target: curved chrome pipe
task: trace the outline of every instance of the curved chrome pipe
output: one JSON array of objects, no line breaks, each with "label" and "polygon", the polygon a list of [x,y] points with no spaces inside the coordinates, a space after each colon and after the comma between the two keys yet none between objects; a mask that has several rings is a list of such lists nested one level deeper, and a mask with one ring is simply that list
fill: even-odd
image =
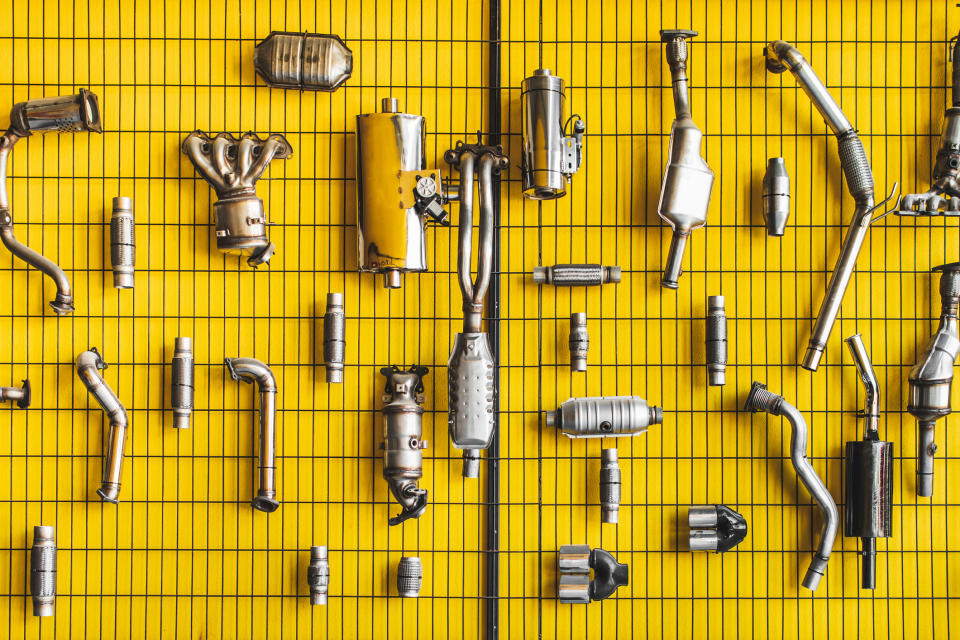
[{"label": "curved chrome pipe", "polygon": [[225,362],[233,380],[258,384],[261,398],[259,422],[259,472],[257,476],[259,480],[259,487],[251,503],[254,508],[269,513],[278,509],[280,505],[276,498],[275,471],[275,426],[276,398],[278,389],[274,375],[268,366],[259,360],[251,358],[226,358]]},{"label": "curved chrome pipe", "polygon": [[865,439],[878,437],[880,410],[879,384],[860,334],[855,334],[845,340],[865,388],[866,397],[864,414],[866,418],[865,429]]},{"label": "curved chrome pipe", "polygon": [[768,72],[781,73],[789,69],[837,137],[840,162],[846,178],[848,188],[856,203],[856,208],[838,258],[801,366],[811,371],[817,370],[838,313],[862,245],[873,218],[875,208],[873,175],[862,144],[854,128],[809,64],[796,48],[784,41],[773,41],[764,50]]},{"label": "curved chrome pipe", "polygon": [[754,412],[762,411],[772,415],[785,417],[792,426],[791,447],[791,461],[801,481],[817,503],[824,515],[824,522],[817,550],[802,582],[802,586],[812,591],[816,590],[827,569],[827,565],[839,526],[839,515],[836,503],[824,484],[810,464],[806,456],[807,436],[807,426],[803,417],[797,409],[788,403],[780,396],[766,390],[765,385],[754,381],[744,410]]},{"label": "curved chrome pipe", "polygon": [[110,421],[109,443],[106,449],[102,483],[97,493],[104,501],[115,504],[119,502],[120,483],[125,439],[128,426],[128,417],[125,409],[116,395],[98,372],[108,367],[95,347],[78,355],[76,362],[76,372],[88,391],[98,402]]}]

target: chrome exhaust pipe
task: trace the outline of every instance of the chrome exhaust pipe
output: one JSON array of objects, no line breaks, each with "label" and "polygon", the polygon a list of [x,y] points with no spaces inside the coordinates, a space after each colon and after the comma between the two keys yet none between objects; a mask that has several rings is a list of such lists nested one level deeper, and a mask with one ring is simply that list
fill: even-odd
[{"label": "chrome exhaust pipe", "polygon": [[802,586],[812,591],[816,590],[827,569],[827,565],[839,527],[839,518],[838,509],[832,496],[809,462],[806,456],[807,438],[807,425],[801,413],[780,396],[768,391],[762,383],[754,382],[744,410],[755,412],[761,411],[786,418],[792,427],[791,446],[791,461],[801,481],[817,503],[824,515],[824,521],[817,550],[802,582]]},{"label": "chrome exhaust pipe", "polygon": [[82,90],[76,95],[32,100],[14,105],[10,115],[11,125],[0,139],[0,240],[12,254],[49,276],[57,286],[57,295],[50,305],[59,316],[68,315],[74,311],[74,302],[70,283],[64,271],[56,264],[18,241],[14,235],[13,223],[6,185],[8,160],[13,147],[18,140],[29,136],[34,132],[56,131],[62,133],[91,131],[101,133],[102,126],[97,96],[86,90]]},{"label": "chrome exhaust pipe", "polygon": [[102,483],[97,492],[103,501],[115,504],[119,502],[124,445],[129,424],[126,411],[118,398],[99,373],[108,367],[95,347],[78,355],[76,362],[76,372],[88,391],[97,401],[110,421],[109,439],[105,454]]},{"label": "chrome exhaust pipe", "polygon": [[259,360],[251,358],[226,358],[225,363],[233,380],[249,383],[258,383],[260,394],[259,430],[259,458],[257,478],[260,486],[256,487],[256,494],[251,503],[254,508],[267,513],[275,512],[281,506],[276,499],[275,470],[275,425],[276,399],[278,388],[274,375],[268,366]]},{"label": "chrome exhaust pipe", "polygon": [[801,366],[811,371],[817,371],[863,243],[877,208],[874,201],[874,179],[864,148],[854,128],[809,64],[798,50],[788,43],[777,40],[764,47],[767,71],[779,74],[789,69],[837,138],[840,161],[847,183],[848,188],[856,203],[856,208],[829,283]]}]

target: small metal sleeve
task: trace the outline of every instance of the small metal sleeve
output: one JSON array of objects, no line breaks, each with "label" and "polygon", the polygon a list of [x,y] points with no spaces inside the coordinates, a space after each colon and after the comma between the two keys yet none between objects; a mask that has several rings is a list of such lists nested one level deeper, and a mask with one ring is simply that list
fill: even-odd
[{"label": "small metal sleeve", "polygon": [[43,617],[53,616],[55,611],[56,579],[57,564],[56,557],[57,552],[55,532],[55,528],[51,526],[35,526],[33,542],[31,553],[31,563],[30,582],[34,616]]},{"label": "small metal sleeve", "polygon": [[311,605],[326,605],[327,601],[329,580],[329,572],[328,551],[326,546],[312,546],[310,549],[311,558],[307,569],[307,583],[309,588]]},{"label": "small metal sleeve", "polygon": [[587,313],[571,313],[570,320],[569,348],[571,363],[571,370],[575,372],[585,372],[587,369],[587,355],[589,347],[589,337],[587,327]]},{"label": "small metal sleeve", "polygon": [[324,316],[324,336],[323,349],[327,383],[343,383],[345,349],[345,324],[344,297],[342,293],[328,293],[326,301],[326,312]]},{"label": "small metal sleeve", "polygon": [[725,300],[723,296],[709,296],[708,301],[708,314],[706,320],[706,357],[709,386],[723,386],[725,382],[725,375],[727,359],[727,319],[725,313]]},{"label": "small metal sleeve", "polygon": [[621,472],[618,462],[618,452],[616,448],[602,449],[601,456],[600,485],[600,494],[602,523],[618,524],[618,515],[621,498]]},{"label": "small metal sleeve", "polygon": [[175,342],[175,349],[172,364],[171,391],[171,400],[173,416],[173,426],[178,429],[189,429],[194,402],[194,360],[192,350],[192,339],[188,337],[176,337]]},{"label": "small metal sleeve", "polygon": [[402,557],[399,563],[397,571],[397,588],[400,596],[406,598],[417,598],[422,584],[423,569],[420,557]]},{"label": "small metal sleeve", "polygon": [[113,209],[110,228],[111,255],[114,283],[114,287],[118,289],[129,289],[134,287],[135,251],[135,224],[133,212],[132,199],[128,197],[114,197],[113,202]]},{"label": "small metal sleeve", "polygon": [[763,213],[768,236],[775,237],[783,237],[790,213],[790,179],[785,166],[784,158],[780,157],[769,158],[762,184],[762,195]]},{"label": "small metal sleeve", "polygon": [[621,269],[617,266],[604,266],[596,264],[562,264],[553,266],[533,268],[533,281],[538,284],[551,284],[555,286],[596,286],[609,283],[619,283],[621,279]]}]

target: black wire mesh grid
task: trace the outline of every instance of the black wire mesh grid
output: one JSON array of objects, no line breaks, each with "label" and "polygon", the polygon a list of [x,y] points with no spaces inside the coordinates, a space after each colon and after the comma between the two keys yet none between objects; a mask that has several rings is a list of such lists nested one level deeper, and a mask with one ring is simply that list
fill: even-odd
[{"label": "black wire mesh grid", "polygon": [[[868,237],[820,373],[801,372],[796,366],[851,211],[831,135],[792,78],[767,74],[760,53],[764,42],[781,37],[800,48],[860,130],[881,192],[900,179],[906,192],[925,190],[948,89],[946,43],[955,28],[954,9],[941,2],[797,3],[406,2],[379,0],[320,6],[310,3],[33,3],[15,0],[0,31],[0,92],[5,104],[89,88],[102,99],[104,135],[34,136],[16,146],[8,182],[18,237],[65,267],[76,289],[77,313],[59,320],[45,308],[52,289],[41,274],[0,251],[0,336],[0,385],[30,378],[36,398],[28,411],[0,406],[0,514],[1,556],[0,634],[9,637],[494,637],[720,637],[949,636],[957,616],[950,589],[957,583],[956,475],[960,438],[941,422],[935,496],[918,500],[912,487],[916,426],[903,409],[906,372],[935,324],[938,295],[930,267],[957,259],[960,239],[955,221],[887,218]],[[452,229],[429,231],[432,270],[388,294],[374,277],[356,274],[354,115],[373,111],[387,94],[428,121],[428,159],[479,132],[491,143],[501,138],[514,166],[502,177],[496,272],[488,303],[488,328],[499,345],[500,442],[476,481],[460,479],[459,453],[447,444],[444,364],[461,317]],[[842,445],[857,437],[862,394],[840,338],[862,332],[882,384],[882,436],[895,442],[894,536],[880,543],[877,590],[859,590],[857,540],[839,537],[825,582],[813,597],[798,586],[820,527],[819,515],[789,466],[787,429],[776,420],[739,411],[754,377],[798,406],[811,424],[810,459],[843,509]],[[214,195],[178,150],[181,139],[194,129],[285,134],[294,146],[294,158],[273,163],[260,184],[279,255],[258,272],[214,248],[210,211]],[[689,53],[693,115],[705,134],[704,152],[717,177],[707,228],[692,238],[679,292],[660,291],[659,276],[669,236],[655,212],[673,107],[658,28],[697,28]],[[588,121],[584,164],[563,200],[538,204],[521,199],[519,81],[544,66],[567,81],[567,109]],[[381,365],[427,364],[424,481],[432,502],[422,519],[388,529],[394,507],[379,473]],[[333,95],[270,90],[253,74],[252,48],[273,29],[339,34],[354,52],[354,77]],[[280,384],[278,454],[280,510],[269,516],[252,511],[255,392],[228,379],[223,357],[256,356],[271,364]],[[570,396],[636,394],[665,408],[664,424],[630,440],[567,441],[540,417]],[[106,424],[74,374],[72,360],[89,345],[98,347],[112,367],[103,373],[131,414],[121,505],[96,500]],[[556,602],[556,549],[567,542],[602,547],[630,565],[630,585],[602,604],[563,606]],[[685,551],[686,507],[723,502],[747,516],[751,533],[735,552],[720,556]],[[28,568],[32,525],[56,525],[60,552],[57,615],[42,622],[30,615]],[[112,289],[107,255],[110,198],[132,195],[137,219],[137,283],[133,292]],[[176,335],[194,337],[198,403],[191,431],[178,433],[170,427],[169,364]],[[792,219],[781,241],[764,237],[758,185],[768,156],[784,155],[793,183]],[[323,383],[319,320],[328,290],[346,294],[348,346],[344,385]],[[708,390],[702,350],[706,297],[726,295],[732,357],[725,388]],[[588,290],[536,287],[529,277],[534,265],[596,261],[623,267],[623,283]],[[620,525],[600,525],[597,487],[600,448],[618,446],[625,479]],[[573,311],[587,311],[592,348],[587,375],[568,373],[566,322]],[[313,543],[330,548],[330,603],[309,608],[304,569]],[[398,599],[393,582],[399,556],[416,554],[425,564],[424,586],[417,601]]]}]

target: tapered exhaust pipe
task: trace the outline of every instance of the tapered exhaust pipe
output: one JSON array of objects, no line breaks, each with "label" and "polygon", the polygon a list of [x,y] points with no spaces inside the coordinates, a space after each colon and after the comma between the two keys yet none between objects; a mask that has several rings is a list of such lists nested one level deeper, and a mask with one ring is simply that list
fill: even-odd
[{"label": "tapered exhaust pipe", "polygon": [[14,105],[10,114],[11,125],[0,139],[0,239],[11,253],[47,275],[53,280],[57,288],[57,295],[50,305],[59,316],[66,316],[74,311],[73,297],[70,282],[63,270],[53,262],[18,241],[13,232],[13,220],[6,187],[7,169],[10,154],[14,145],[18,140],[29,136],[34,132],[56,131],[62,133],[90,131],[100,133],[102,129],[98,99],[94,94],[82,89],[77,95],[32,100]]},{"label": "tapered exhaust pipe", "polygon": [[280,505],[276,498],[275,469],[275,426],[276,398],[278,391],[276,380],[270,368],[261,361],[251,358],[226,358],[225,362],[233,380],[259,385],[260,394],[259,437],[259,461],[257,478],[260,484],[252,501],[252,506],[261,511],[269,513],[277,510]]},{"label": "tapered exhaust pipe", "polygon": [[76,372],[88,391],[98,402],[110,421],[109,439],[105,452],[102,483],[97,492],[103,501],[115,504],[119,502],[120,483],[126,433],[129,425],[126,411],[116,395],[98,372],[108,367],[95,347],[78,355],[76,362]]}]

